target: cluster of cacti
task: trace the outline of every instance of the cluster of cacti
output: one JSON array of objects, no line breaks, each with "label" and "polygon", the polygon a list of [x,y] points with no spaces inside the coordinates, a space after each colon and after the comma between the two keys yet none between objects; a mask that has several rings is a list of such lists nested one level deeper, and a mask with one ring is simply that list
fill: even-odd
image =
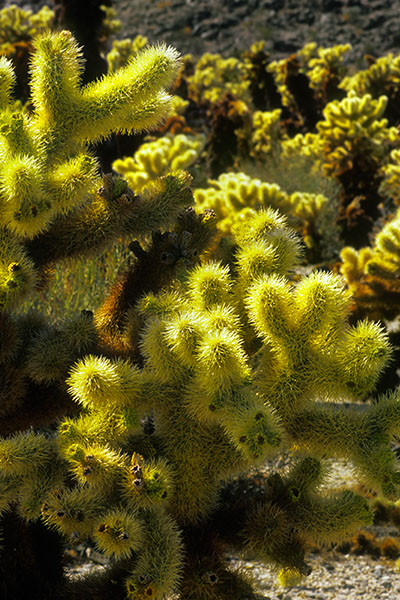
[{"label": "cluster of cacti", "polygon": [[325,157],[325,167],[327,171],[337,174],[352,167],[353,163],[362,156],[366,156],[372,164],[377,163],[387,154],[389,145],[397,141],[397,130],[393,127],[387,127],[387,120],[382,118],[387,104],[387,97],[382,96],[375,100],[367,93],[361,97],[351,95],[340,101],[333,101],[327,105],[324,111],[324,120],[319,122],[317,126]]},{"label": "cluster of cacti", "polygon": [[328,203],[328,199],[324,195],[302,192],[286,193],[278,184],[264,182],[257,178],[250,178],[246,173],[225,173],[216,180],[208,180],[212,187],[194,189],[194,198],[199,209],[213,208],[218,217],[217,228],[225,234],[231,234],[237,224],[244,221],[256,211],[262,208],[273,207],[289,218],[291,224],[298,230],[302,231],[305,243],[309,246],[313,245],[312,232],[319,217]]},{"label": "cluster of cacti", "polygon": [[[344,280],[325,269],[300,275],[299,263],[324,233],[331,240],[335,220],[343,224],[344,237],[362,223],[359,240],[366,238],[376,219],[399,202],[398,135],[392,109],[389,123],[384,113],[395,92],[397,62],[391,56],[382,66],[388,97],[357,86],[378,78],[377,71],[360,81],[347,79],[343,58],[349,45],[323,49],[311,43],[292,57],[270,63],[262,43],[255,45],[239,59],[206,54],[194,66],[188,56],[182,69],[176,50],[162,45],[145,48],[145,38],[115,42],[108,58],[108,75],[83,86],[83,56],[70,32],[38,35],[30,61],[31,95],[27,108],[15,103],[12,92],[16,77],[11,60],[0,57],[0,590],[6,599],[115,600],[240,600],[256,598],[256,585],[224,560],[228,551],[276,566],[281,584],[294,583],[311,572],[306,556],[310,548],[339,543],[374,519],[373,506],[359,490],[370,490],[394,502],[400,497],[400,468],[392,442],[400,435],[400,399],[397,391],[376,394],[394,353],[383,325],[365,320],[350,322],[355,303],[376,319],[399,315],[400,230],[397,216],[383,226],[370,247],[342,249]],[[132,254],[101,301],[54,324],[39,311],[25,311],[23,303],[48,285],[55,266],[92,258],[119,239]],[[114,133],[138,133],[158,128],[153,139],[142,144],[132,157],[113,160],[114,174],[101,175],[94,144]],[[89,541],[110,561],[105,571],[71,582],[63,572],[61,546]],[[253,173],[276,160],[293,180],[294,161],[316,178],[342,185],[339,201],[294,180],[284,186]],[[354,468],[354,481],[365,487],[329,490],[329,460],[346,459]],[[273,467],[261,478],[248,475],[284,451],[293,463],[280,473]],[[200,183],[184,171],[206,154]],[[176,100],[167,91],[175,83]]]},{"label": "cluster of cacti", "polygon": [[225,94],[229,93],[246,102],[250,102],[250,97],[248,89],[249,83],[246,79],[246,67],[244,63],[238,59],[233,57],[225,59],[219,54],[215,54],[205,53],[196,63],[194,73],[188,78],[189,92],[199,102],[207,102],[215,103],[221,100]]},{"label": "cluster of cacti", "polygon": [[313,42],[306,45],[298,54],[305,62],[304,70],[310,81],[310,85],[318,94],[321,100],[325,102],[331,98],[331,90],[335,89],[346,74],[348,69],[343,63],[343,58],[351,49],[350,44],[339,45],[329,48],[317,47],[316,43]]},{"label": "cluster of cacti", "polygon": [[399,281],[400,267],[400,216],[398,211],[393,219],[386,223],[376,235],[372,246],[368,246],[357,250],[352,247],[345,247],[341,252],[342,263],[340,269],[345,278],[349,288],[357,305],[358,311],[377,319],[396,317],[399,313],[400,287]]},{"label": "cluster of cacti", "polygon": [[336,180],[339,185],[337,222],[342,232],[343,241],[361,246],[367,243],[373,221],[382,216],[381,206],[383,199],[394,192],[380,185],[386,177],[385,173],[391,152],[397,149],[399,113],[396,107],[398,89],[397,78],[398,57],[389,55],[374,62],[367,71],[348,76],[349,68],[344,62],[344,57],[352,49],[348,44],[320,49],[312,42],[287,59],[270,62],[262,44],[254,45],[249,52],[243,54],[242,61],[235,59],[240,68],[233,74],[217,55],[200,59],[195,66],[195,74],[187,77],[188,85],[184,96],[197,103],[206,98],[215,108],[209,109],[210,119],[208,151],[212,155],[209,162],[212,176],[216,177],[230,168],[244,172],[253,166],[261,170],[264,164],[277,164],[292,151],[300,151],[301,156],[315,157],[313,169],[323,166],[326,177]]},{"label": "cluster of cacti", "polygon": [[400,77],[400,57],[390,53],[375,60],[371,57],[369,57],[371,64],[366,70],[362,70],[350,76],[344,77],[339,86],[348,92],[352,91],[361,96],[369,93],[374,99],[383,93],[389,96],[399,91]]},{"label": "cluster of cacti", "polygon": [[129,38],[118,40],[113,40],[111,49],[107,54],[106,59],[107,57],[108,69],[110,73],[126,65],[128,61],[147,45],[148,41],[145,36],[138,35],[133,40]]},{"label": "cluster of cacti", "polygon": [[19,42],[26,42],[32,39],[34,36],[44,32],[51,27],[54,17],[53,11],[47,6],[43,6],[37,13],[33,13],[32,10],[26,10],[14,5],[0,9],[0,55],[6,55],[13,56],[16,51],[16,45]]},{"label": "cluster of cacti", "polygon": [[148,182],[167,173],[182,169],[188,169],[199,157],[204,147],[206,139],[204,135],[200,134],[193,136],[182,134],[173,135],[169,134],[154,141],[142,144],[133,157],[127,157],[123,159],[117,159],[112,166],[114,171],[123,176],[133,190],[139,189]]},{"label": "cluster of cacti", "polygon": [[[338,150],[328,136],[338,126],[328,117],[339,101],[327,102],[333,98],[343,98],[344,92],[337,87],[347,70],[343,65],[343,55],[350,49],[348,45],[325,49],[310,44],[294,57],[277,62],[270,62],[262,44],[256,44],[240,59],[223,59],[218,55],[206,54],[191,66],[193,59],[187,56],[177,91],[188,103],[178,119],[171,121],[171,131],[197,134],[199,130],[198,113],[194,109],[194,104],[203,116],[200,127],[203,134],[205,118],[208,138],[206,148],[207,155],[206,166],[210,175],[215,178],[232,168],[238,171],[246,171],[252,165],[261,171],[264,164],[277,164],[289,154],[297,132],[302,137],[301,156],[316,157],[321,166],[327,163],[333,150],[342,151],[344,146],[350,161],[354,153],[347,147],[356,135],[345,129],[340,140],[336,140]],[[344,190],[339,221],[346,231],[344,211],[350,202]],[[306,132],[317,125],[322,127],[319,134]],[[363,140],[363,127],[356,124],[357,133]],[[332,179],[337,173],[327,168],[326,172]],[[361,113],[352,117],[355,121],[364,119]],[[327,118],[323,119],[322,109],[326,103]],[[300,189],[310,193],[315,191]],[[339,103],[339,112],[343,109]]]},{"label": "cluster of cacti", "polygon": [[271,62],[267,68],[274,76],[285,106],[296,106],[295,89],[291,90],[291,83],[290,78],[296,75],[306,75],[309,81],[309,85],[314,91],[319,102],[325,103],[331,100],[339,83],[347,73],[348,68],[343,62],[343,56],[351,50],[350,44],[340,45],[329,48],[318,47],[315,42],[308,43],[292,57]]}]

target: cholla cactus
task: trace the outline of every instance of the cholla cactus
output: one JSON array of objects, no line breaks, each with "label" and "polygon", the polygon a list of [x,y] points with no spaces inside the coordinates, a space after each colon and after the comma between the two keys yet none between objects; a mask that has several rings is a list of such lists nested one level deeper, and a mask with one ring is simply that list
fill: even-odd
[{"label": "cholla cactus", "polygon": [[251,103],[249,91],[249,82],[246,78],[246,65],[238,59],[232,57],[224,59],[218,54],[204,53],[201,58],[197,61],[194,74],[188,78],[189,90],[189,94],[198,102],[202,102],[207,101],[211,103],[218,103],[228,93],[243,101],[247,104]]},{"label": "cholla cactus", "polygon": [[204,189],[194,189],[195,204],[203,211],[207,206],[213,209],[219,218],[217,226],[220,231],[226,234],[231,233],[237,224],[253,216],[255,211],[261,208],[271,207],[277,209],[282,213],[288,216],[293,225],[302,230],[307,245],[312,245],[312,238],[311,231],[316,220],[327,204],[328,200],[325,195],[299,192],[288,194],[275,183],[264,182],[259,179],[250,177],[243,173],[225,173],[216,180],[209,181],[212,187]]},{"label": "cholla cactus", "polygon": [[53,11],[47,6],[42,7],[36,14],[29,10],[25,10],[15,5],[0,9],[0,54],[12,56],[15,51],[15,43],[20,42],[29,41],[35,36],[44,32],[50,28],[54,17]]},{"label": "cholla cactus", "polygon": [[106,57],[108,66],[108,71],[113,72],[127,64],[140,50],[144,49],[148,42],[147,37],[139,35],[132,39],[128,38],[120,40],[115,40],[113,41],[111,50],[108,52]]},{"label": "cholla cactus", "polygon": [[262,207],[271,206],[285,212],[290,210],[289,196],[276,184],[263,182],[259,179],[253,179],[244,173],[224,173],[216,180],[210,180],[211,187],[204,189],[194,189],[195,204],[201,209],[209,205],[219,216],[218,228],[225,233],[230,233],[234,224],[245,217],[247,212],[253,213],[254,209]]},{"label": "cholla cactus", "polygon": [[[351,328],[346,322],[350,299],[337,276],[316,271],[293,285],[288,276],[299,258],[299,241],[278,213],[270,209],[255,213],[235,229],[236,254],[234,271],[213,260],[189,270],[186,280],[171,291],[145,295],[132,309],[124,326],[133,348],[139,338],[143,365],[134,364],[129,358],[110,358],[89,352],[74,364],[67,379],[69,393],[82,410],[79,416],[64,418],[53,435],[25,431],[0,441],[0,481],[2,488],[2,511],[13,501],[26,521],[37,517],[69,539],[93,538],[97,548],[116,563],[110,576],[129,599],[140,600],[149,597],[160,600],[173,594],[185,600],[194,589],[200,598],[215,600],[254,597],[250,583],[224,566],[223,553],[231,547],[279,567],[282,581],[304,576],[310,572],[304,556],[309,545],[338,542],[374,517],[365,499],[351,490],[326,494],[318,490],[328,472],[325,457],[347,457],[368,486],[389,497],[398,497],[400,482],[397,460],[387,443],[400,429],[398,397],[392,394],[371,405],[342,406],[342,402],[362,399],[372,391],[391,354],[386,334],[374,323],[362,322]],[[294,464],[286,474],[271,473],[253,497],[225,482],[282,451],[291,449]],[[56,594],[61,599],[105,594],[104,575],[88,585],[71,583]],[[135,326],[141,316],[140,332]]]},{"label": "cholla cactus", "polygon": [[273,75],[276,83],[277,89],[281,97],[283,106],[290,108],[294,111],[296,106],[296,103],[292,93],[289,90],[286,84],[286,75],[287,59],[280,59],[282,60],[272,61],[267,67],[267,71]]},{"label": "cholla cactus", "polygon": [[399,203],[400,193],[400,149],[395,149],[390,154],[390,158],[388,163],[382,166],[381,172],[383,176],[382,182],[380,188],[380,193],[384,196],[391,198],[395,201],[395,205]]},{"label": "cholla cactus", "polygon": [[352,166],[352,161],[356,160],[360,155],[366,154],[371,161],[379,161],[390,143],[397,140],[397,130],[393,128],[388,128],[386,119],[382,118],[387,102],[387,97],[382,96],[375,101],[370,94],[360,97],[353,95],[346,98],[341,101],[334,101],[328,104],[324,111],[324,120],[317,124],[320,139],[323,144],[327,171],[331,173],[338,173],[344,169]]},{"label": "cholla cactus", "polygon": [[190,167],[199,157],[205,145],[206,139],[204,134],[192,135],[179,134],[175,136],[171,134],[153,141],[143,144],[133,157],[127,157],[123,159],[117,159],[112,166],[115,171],[123,176],[133,189],[139,189],[148,182],[169,172]]},{"label": "cholla cactus", "polygon": [[257,111],[253,113],[252,120],[250,146],[250,154],[257,160],[264,160],[270,154],[277,150],[280,141],[286,137],[280,121],[281,117],[281,109],[276,109],[273,111]]},{"label": "cholla cactus", "polygon": [[[135,195],[123,179],[112,175],[100,176],[96,160],[86,143],[106,136],[115,130],[139,130],[157,124],[167,113],[171,99],[164,88],[174,79],[179,67],[176,51],[161,46],[146,50],[125,68],[86,87],[80,87],[79,80],[82,64],[77,46],[69,31],[39,36],[32,60],[32,99],[35,109],[32,113],[16,108],[11,95],[14,78],[11,62],[2,57],[0,63],[0,284],[2,379],[0,432],[4,435],[34,425],[45,425],[64,412],[69,404],[63,391],[47,412],[40,408],[63,382],[70,364],[96,345],[97,334],[90,314],[76,317],[59,327],[51,326],[36,314],[15,317],[11,313],[44,282],[44,273],[50,274],[50,266],[62,260],[93,255],[109,246],[118,237],[123,239],[142,238],[157,229],[171,226],[179,213],[191,200],[187,175],[181,172],[158,179]],[[38,394],[42,400],[32,400]]]},{"label": "cholla cactus", "polygon": [[380,96],[378,100],[367,94],[360,98],[352,94],[342,100],[330,102],[323,111],[324,119],[317,124],[318,131],[324,157],[324,170],[338,180],[342,187],[340,198],[341,205],[338,218],[345,242],[361,247],[367,243],[373,221],[381,216],[380,207],[382,200],[379,189],[382,179],[381,167],[386,163],[389,153],[398,142],[398,133],[396,127],[388,127],[388,121],[383,116],[388,100],[386,96]]},{"label": "cholla cactus", "polygon": [[295,110],[296,104],[295,89],[291,90],[291,86],[288,80],[291,73],[290,65],[296,63],[296,71],[302,75],[306,75],[310,86],[314,92],[316,97],[320,103],[324,104],[337,96],[338,86],[347,69],[343,64],[343,56],[352,49],[349,44],[333,46],[329,48],[317,47],[316,43],[313,42],[306,45],[294,55],[288,59],[283,59],[270,63],[267,68],[274,75],[284,105]]},{"label": "cholla cactus", "polygon": [[[117,11],[113,7],[102,4],[100,8],[105,14],[102,24],[100,35],[100,39],[108,38],[113,35],[115,35],[121,31],[122,25],[121,21],[118,17]],[[144,47],[145,43],[144,45],[140,47]]]},{"label": "cholla cactus", "polygon": [[[97,251],[117,235],[139,235],[170,223],[187,197],[185,177],[171,177],[157,182],[140,197],[135,197],[122,179],[108,177],[103,182],[99,175],[97,161],[87,147],[87,142],[102,139],[114,131],[138,131],[156,126],[168,114],[170,98],[164,89],[173,81],[178,69],[177,53],[172,49],[162,46],[150,48],[142,53],[125,68],[85,87],[80,87],[81,57],[78,47],[69,32],[43,35],[37,39],[31,65],[33,114],[29,114],[23,110],[15,111],[11,95],[14,75],[11,63],[3,57],[0,63],[0,185],[1,271],[0,275],[1,307],[12,307],[33,289],[40,268],[50,261],[81,253]],[[147,211],[153,201],[159,206],[158,214]],[[164,210],[160,210],[160,196],[164,198]]]},{"label": "cholla cactus", "polygon": [[395,56],[390,53],[373,61],[371,65],[366,70],[360,71],[351,76],[344,78],[339,86],[348,92],[352,91],[361,97],[369,93],[373,98],[377,98],[383,93],[389,96],[398,92],[400,83],[400,55]]},{"label": "cholla cactus", "polygon": [[341,271],[345,277],[356,304],[356,314],[365,314],[376,319],[393,318],[399,315],[400,289],[399,281],[400,269],[400,216],[398,212],[393,219],[383,226],[381,230],[376,235],[372,246],[362,248],[358,251],[351,247],[345,247],[341,252],[342,265]]},{"label": "cholla cactus", "polygon": [[310,85],[315,91],[322,101],[326,102],[332,100],[331,95],[334,95],[342,79],[347,72],[347,68],[343,63],[343,56],[351,50],[351,44],[338,45],[327,49],[322,47],[316,48],[315,42],[307,45],[298,53],[301,57],[306,58],[306,66],[305,71],[310,81]]},{"label": "cholla cactus", "polygon": [[[298,134],[292,138],[282,141],[281,146],[281,151],[282,157],[286,159],[295,158],[297,155],[305,158],[311,158],[314,163],[321,163],[322,153],[322,142],[318,134],[308,133],[306,134]],[[316,168],[320,169],[320,164],[316,164]]]},{"label": "cholla cactus", "polygon": [[250,46],[248,51],[242,53],[242,57],[246,70],[246,78],[249,82],[249,88],[254,108],[262,111],[271,110],[282,107],[281,98],[275,84],[273,75],[267,69],[269,62],[269,54],[266,48],[267,45],[265,41],[258,41]]}]

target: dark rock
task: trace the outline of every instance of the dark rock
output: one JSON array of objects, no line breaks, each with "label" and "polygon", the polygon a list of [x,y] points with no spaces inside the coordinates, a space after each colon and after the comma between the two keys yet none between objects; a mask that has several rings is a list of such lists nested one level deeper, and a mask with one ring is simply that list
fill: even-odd
[{"label": "dark rock", "polygon": [[285,39],[277,40],[273,43],[273,46],[274,50],[280,53],[291,53],[296,52],[296,51],[298,47],[296,42],[295,39],[290,39],[290,37],[285,35]]},{"label": "dark rock", "polygon": [[339,0],[322,0],[321,7],[323,11],[333,11],[341,8],[343,3]]},{"label": "dark rock", "polygon": [[[123,26],[119,37],[134,37],[139,33],[148,37],[149,42],[164,41],[173,45],[183,54],[190,53],[197,56],[205,52],[235,54],[247,49],[256,41],[264,40],[271,51],[271,59],[280,58],[301,48],[308,42],[315,41],[318,45],[326,47],[341,43],[350,43],[354,46],[351,61],[361,64],[365,54],[372,53],[377,57],[400,50],[400,14],[397,3],[392,0],[317,0],[311,4],[308,0],[164,0],[150,2],[139,0],[112,0]],[[45,4],[52,6],[52,0],[4,0],[4,5],[16,4],[26,7],[30,5],[35,11]]]},{"label": "dark rock", "polygon": [[380,27],[384,25],[386,19],[384,14],[374,14],[369,17],[365,25],[365,29],[368,30],[375,29]]}]

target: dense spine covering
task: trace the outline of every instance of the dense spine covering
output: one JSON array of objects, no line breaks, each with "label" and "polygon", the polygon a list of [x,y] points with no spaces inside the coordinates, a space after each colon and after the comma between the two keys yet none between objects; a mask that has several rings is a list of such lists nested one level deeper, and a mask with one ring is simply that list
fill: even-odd
[{"label": "dense spine covering", "polygon": [[[361,482],[380,495],[397,500],[400,488],[399,463],[390,443],[400,432],[400,404],[397,391],[368,402],[393,353],[383,326],[363,320],[350,326],[351,298],[339,276],[317,269],[304,276],[294,274],[303,250],[298,238],[277,207],[296,223],[311,223],[327,203],[325,196],[308,192],[290,192],[242,173],[225,173],[195,194],[203,213],[181,209],[191,203],[190,178],[183,170],[203,151],[204,136],[167,136],[140,148],[133,160],[114,164],[121,174],[131,170],[130,187],[122,177],[109,174],[100,178],[97,160],[86,145],[118,132],[135,132],[155,127],[166,118],[172,101],[167,92],[179,69],[176,51],[162,45],[142,50],[126,47],[129,57],[102,79],[81,87],[82,53],[68,31],[38,36],[31,64],[33,112],[22,109],[12,101],[13,69],[8,59],[0,59],[0,366],[4,382],[0,390],[0,513],[14,512],[23,523],[40,522],[70,543],[91,539],[114,565],[104,574],[76,584],[64,582],[44,591],[42,596],[83,600],[96,595],[128,599],[235,600],[254,597],[251,582],[224,565],[224,551],[232,549],[275,565],[283,583],[297,580],[311,572],[305,557],[310,546],[337,543],[374,519],[366,498],[351,489],[330,493],[322,489],[330,473],[326,457],[349,459]],[[301,86],[319,107],[336,90],[347,45],[324,52],[311,44],[296,58],[273,65],[283,105],[270,112],[259,111],[250,125],[254,156],[301,151],[337,176],[367,147],[376,165],[385,153],[379,146],[396,140],[384,117],[387,97],[353,96],[327,103],[316,133],[288,139],[278,125],[286,110],[303,111],[298,93]],[[42,281],[53,263],[96,253],[117,237],[136,239],[129,244],[135,260],[117,279],[95,314],[85,311],[55,327],[36,314],[10,314]],[[209,103],[224,101],[224,78],[239,67],[239,77],[228,89],[242,98],[229,106],[245,117],[250,99],[249,62],[206,55],[190,80],[191,92]],[[374,251],[346,249],[349,273],[383,273],[388,262],[397,270],[398,239],[395,220],[376,237]],[[288,450],[294,463],[285,473],[270,473],[251,495],[235,490],[235,477]],[[387,166],[384,190],[397,185],[395,164]],[[207,94],[207,79],[215,70],[220,78]],[[310,125],[310,114],[302,114],[302,123]],[[221,231],[215,243],[213,224]]]}]

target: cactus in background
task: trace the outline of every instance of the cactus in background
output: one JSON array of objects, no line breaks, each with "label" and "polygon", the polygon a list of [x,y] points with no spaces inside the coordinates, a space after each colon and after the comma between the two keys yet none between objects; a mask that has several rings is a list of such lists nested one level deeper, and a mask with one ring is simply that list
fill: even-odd
[{"label": "cactus in background", "polygon": [[387,98],[383,96],[376,100],[372,99],[371,95],[367,94],[361,97],[353,95],[342,100],[329,103],[324,112],[324,120],[318,123],[319,136],[324,146],[324,151],[326,159],[326,168],[328,172],[338,173],[352,165],[350,161],[355,161],[361,153],[366,153],[371,159],[379,160],[385,151],[385,146],[396,140],[396,129],[387,127],[387,120],[382,118],[387,102]]},{"label": "cactus in background", "polygon": [[266,156],[271,153],[276,152],[279,142],[286,137],[283,132],[280,121],[281,117],[281,109],[276,109],[273,111],[255,111],[252,116],[252,121],[250,147],[250,154],[257,160],[265,160]]},{"label": "cactus in background", "polygon": [[132,189],[139,189],[148,182],[169,172],[184,169],[188,169],[199,157],[205,145],[205,136],[200,134],[193,136],[182,134],[176,135],[168,135],[160,138],[154,141],[143,144],[133,157],[128,157],[114,161],[112,167],[118,174],[122,175]]},{"label": "cactus in background", "polygon": [[310,43],[297,53],[304,61],[307,65],[304,69],[310,81],[310,86],[316,93],[320,101],[324,104],[340,96],[339,84],[347,72],[349,68],[343,64],[343,56],[351,50],[351,44],[338,45],[328,48],[321,47],[317,48],[315,43]]},{"label": "cactus in background", "polygon": [[381,185],[379,190],[382,196],[391,198],[396,206],[399,204],[400,192],[400,149],[395,149],[390,154],[390,162],[382,166],[381,172],[383,175]]},{"label": "cactus in background", "polygon": [[294,55],[287,59],[283,59],[270,63],[267,68],[269,72],[273,73],[284,105],[291,108],[302,109],[301,89],[294,84],[293,76],[300,75],[306,76],[309,81],[309,86],[313,91],[320,107],[343,94],[339,88],[339,84],[347,71],[347,67],[343,63],[343,56],[352,49],[349,44],[333,46],[328,48],[318,47],[314,41],[307,44]]},{"label": "cactus in background", "polygon": [[350,95],[342,100],[329,103],[324,110],[324,120],[320,121],[317,126],[323,149],[325,171],[336,177],[342,186],[341,203],[338,221],[341,225],[344,242],[356,244],[358,248],[366,243],[373,221],[381,215],[379,206],[382,199],[379,190],[382,179],[380,169],[385,162],[392,148],[398,144],[398,136],[396,127],[388,127],[387,119],[382,118],[388,100],[386,96],[381,96],[375,100],[368,93],[362,97]]},{"label": "cactus in background", "polygon": [[400,287],[399,283],[400,265],[400,216],[398,210],[393,219],[386,223],[376,235],[373,244],[358,251],[352,247],[346,247],[342,249],[341,254],[342,263],[340,269],[346,280],[355,302],[355,311],[357,315],[365,315],[375,319],[392,319],[398,316],[400,311]]},{"label": "cactus in background", "polygon": [[45,32],[52,25],[54,18],[54,12],[47,6],[43,6],[36,14],[29,10],[25,10],[15,5],[0,9],[0,54],[12,57],[16,50],[18,43],[27,42],[37,35]]},{"label": "cactus in background", "polygon": [[222,100],[225,94],[229,93],[248,104],[251,102],[249,91],[249,82],[246,78],[247,71],[245,63],[236,58],[223,59],[219,54],[206,53],[197,61],[193,75],[188,77],[189,91],[190,96],[198,102],[203,102],[216,103]]},{"label": "cactus in background", "polygon": [[400,81],[400,55],[389,54],[372,61],[368,68],[343,79],[340,86],[348,92],[353,91],[359,95],[371,94],[373,98],[377,98],[384,91],[389,93],[392,88],[397,91]]},{"label": "cactus in background", "polygon": [[210,207],[215,211],[218,217],[217,226],[220,232],[229,235],[234,229],[236,224],[254,215],[254,211],[263,208],[271,207],[277,209],[288,217],[291,225],[302,232],[306,245],[311,248],[317,236],[316,227],[317,220],[326,207],[328,200],[324,195],[301,192],[295,192],[288,195],[278,184],[264,182],[259,179],[250,177],[243,173],[224,173],[216,180],[208,180],[212,187],[204,189],[198,188],[194,190],[194,197],[197,205],[200,210]]},{"label": "cactus in background", "polygon": [[365,57],[369,64],[367,69],[356,73],[343,79],[339,86],[348,92],[354,92],[361,97],[369,93],[375,100],[382,94],[388,97],[388,103],[384,115],[388,120],[390,125],[396,125],[399,119],[398,98],[400,82],[400,55],[395,56],[390,53],[385,56],[380,57],[376,59],[370,56]]},{"label": "cactus in background", "polygon": [[108,71],[113,72],[126,65],[129,61],[134,56],[147,45],[148,41],[146,37],[138,35],[133,40],[129,38],[118,40],[113,40],[111,49],[107,54]]}]

